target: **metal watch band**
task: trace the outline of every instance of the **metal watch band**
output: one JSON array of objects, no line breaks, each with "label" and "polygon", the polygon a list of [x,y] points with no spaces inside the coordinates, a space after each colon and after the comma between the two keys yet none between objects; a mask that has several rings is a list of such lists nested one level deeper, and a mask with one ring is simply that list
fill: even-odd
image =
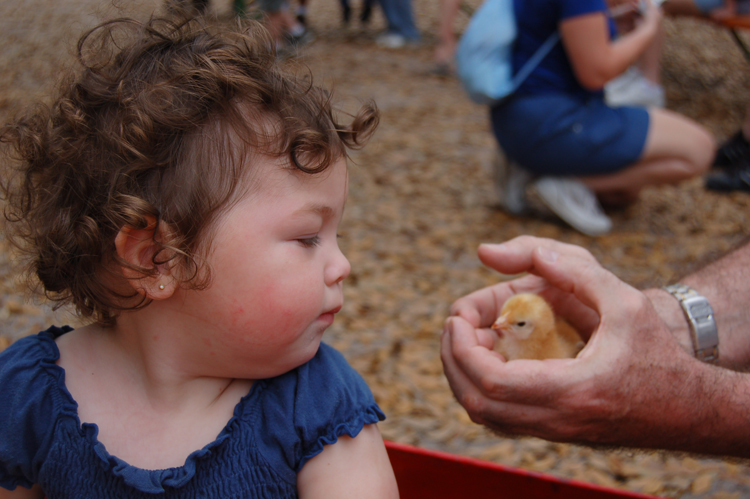
[{"label": "metal watch band", "polygon": [[706,363],[718,364],[719,359],[718,346],[719,341],[717,328],[714,318],[712,309],[707,299],[688,286],[677,283],[663,288],[677,298],[687,318],[695,352],[696,358]]}]

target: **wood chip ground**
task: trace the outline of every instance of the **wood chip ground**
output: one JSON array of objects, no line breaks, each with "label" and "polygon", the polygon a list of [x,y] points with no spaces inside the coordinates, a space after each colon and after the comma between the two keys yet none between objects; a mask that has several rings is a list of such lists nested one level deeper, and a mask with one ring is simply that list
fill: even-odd
[{"label": "wood chip ground", "polygon": [[[604,485],[672,497],[740,498],[750,496],[750,469],[745,463],[666,453],[648,453],[626,450],[602,451],[533,439],[501,438],[472,423],[452,396],[442,372],[437,341],[451,301],[472,290],[507,278],[482,267],[475,254],[478,243],[502,241],[524,233],[550,237],[586,247],[619,277],[638,287],[668,284],[693,267],[724,253],[750,234],[750,196],[741,193],[722,195],[704,191],[700,179],[675,187],[648,189],[636,204],[612,215],[616,228],[606,237],[592,238],[576,233],[540,209],[533,217],[511,217],[495,208],[490,167],[496,146],[488,130],[487,110],[468,101],[454,78],[435,76],[432,55],[438,23],[438,0],[413,0],[418,24],[425,37],[420,45],[400,50],[379,49],[373,41],[385,22],[378,11],[369,27],[341,27],[338,0],[311,0],[309,21],[316,37],[295,59],[310,68],[317,82],[333,89],[341,110],[351,111],[363,100],[374,99],[382,111],[381,127],[367,148],[354,154],[350,174],[350,198],[342,228],[342,245],[354,268],[345,286],[346,305],[325,339],[344,352],[351,364],[365,377],[389,418],[380,426],[385,438]],[[156,0],[117,1],[113,4],[91,0],[0,2],[0,116],[3,120],[49,93],[62,69],[70,65],[77,35],[99,21],[122,15],[144,18],[164,7]],[[750,94],[750,66],[726,30],[695,20],[668,20],[666,26],[663,75],[668,107],[702,122],[722,141],[740,127]],[[0,241],[0,350],[17,337],[38,331],[51,323],[76,323],[75,319],[29,297],[5,240]],[[222,0],[211,7],[219,22],[231,22],[231,2]],[[458,32],[467,24],[464,13],[456,22]]]}]

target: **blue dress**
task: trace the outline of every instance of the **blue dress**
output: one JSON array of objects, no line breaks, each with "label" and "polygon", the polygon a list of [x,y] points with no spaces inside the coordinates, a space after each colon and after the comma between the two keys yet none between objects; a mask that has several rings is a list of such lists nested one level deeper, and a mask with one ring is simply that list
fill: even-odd
[{"label": "blue dress", "polygon": [[110,454],[97,439],[98,428],[95,424],[81,423],[77,414],[77,404],[65,386],[65,371],[55,363],[59,356],[55,338],[72,329],[53,327],[34,336],[21,339],[0,354],[0,484],[7,489],[39,483],[49,499],[172,498],[297,498],[296,475],[307,461],[322,451],[324,445],[335,443],[340,435],[356,436],[364,426],[386,419],[365,383],[336,350],[324,344],[310,362],[280,376],[256,382],[235,408],[234,415],[213,442],[190,454],[182,467],[157,470],[147,470],[134,467]]}]

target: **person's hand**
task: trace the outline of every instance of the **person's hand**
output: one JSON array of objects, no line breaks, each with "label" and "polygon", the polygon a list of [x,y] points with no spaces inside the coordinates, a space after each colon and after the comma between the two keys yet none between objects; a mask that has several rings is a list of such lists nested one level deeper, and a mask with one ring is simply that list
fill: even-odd
[{"label": "person's hand", "polygon": [[608,13],[609,17],[613,19],[617,27],[617,31],[621,35],[625,34],[631,31],[635,28],[635,21],[640,16],[639,9],[639,0],[607,0]]},{"label": "person's hand", "polygon": [[[691,435],[691,412],[696,408],[692,382],[697,371],[713,368],[694,360],[677,344],[644,295],[603,269],[585,249],[548,240],[525,236],[500,245],[480,246],[481,260],[504,274],[530,272],[530,276],[481,290],[458,300],[453,306],[442,336],[441,354],[445,372],[454,393],[474,421],[502,433],[533,435],[550,440],[657,448],[681,448],[686,435]],[[522,290],[542,292],[557,310],[582,330],[590,329],[591,335],[585,347],[575,359],[519,360],[508,362],[491,349],[494,338],[485,328],[490,325],[507,297]]]},{"label": "person's hand", "polygon": [[[477,329],[485,344],[494,338],[495,334],[489,328],[497,318],[504,303],[512,295],[527,292],[539,294],[552,306],[556,314],[561,316],[570,322],[587,340],[600,321],[595,311],[580,302],[573,294],[565,292],[552,285],[543,278],[535,275],[527,275],[515,280],[494,285],[474,292],[458,300],[451,306],[450,314],[464,319]],[[478,256],[485,265],[502,273],[512,275],[531,271],[533,265],[531,252],[528,251],[526,240],[532,245],[539,239],[522,237],[503,245],[482,244],[478,250]],[[580,247],[565,245],[549,240],[543,240],[552,248],[558,247],[568,249],[581,258],[588,258],[595,261],[587,251]]]},{"label": "person's hand", "polygon": [[638,24],[656,32],[660,29],[663,18],[661,8],[656,5],[653,0],[642,0],[641,14],[641,18]]},{"label": "person's hand", "polygon": [[639,0],[607,0],[606,2],[609,16],[615,19],[625,16],[625,17],[637,15],[639,10]]},{"label": "person's hand", "polygon": [[456,40],[455,36],[451,34],[452,35],[441,38],[436,46],[434,53],[434,60],[437,67],[438,67],[447,74],[455,72],[455,61],[454,61],[456,49]]}]

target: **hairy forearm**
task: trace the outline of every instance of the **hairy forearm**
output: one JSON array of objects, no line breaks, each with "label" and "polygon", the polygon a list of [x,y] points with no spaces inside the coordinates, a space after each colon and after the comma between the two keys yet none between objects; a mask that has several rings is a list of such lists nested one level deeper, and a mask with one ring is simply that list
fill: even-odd
[{"label": "hairy forearm", "polygon": [[[583,433],[583,438],[579,443],[594,445],[609,445],[648,449],[657,449],[720,456],[750,457],[750,427],[746,424],[750,411],[750,375],[729,370],[686,358],[679,361],[643,366],[647,377],[637,376],[643,383],[636,386],[610,387],[613,391],[623,390],[619,401],[609,399],[616,409],[610,418],[594,427],[592,431]],[[623,376],[627,386],[627,376]]]},{"label": "hairy forearm", "polygon": [[[720,363],[722,367],[738,370],[750,369],[750,243],[745,245],[719,260],[680,280],[684,284],[690,286],[707,298],[713,309],[719,335]],[[651,300],[660,316],[686,351],[694,353],[686,319],[676,299],[664,290],[652,289],[644,292]]]},{"label": "hairy forearm", "polygon": [[750,457],[750,427],[747,422],[750,411],[750,375],[729,370],[701,363],[696,360],[697,368],[692,376],[686,380],[682,389],[683,396],[677,400],[680,406],[674,413],[664,415],[668,420],[663,428],[674,428],[678,431],[673,441],[666,440],[659,447],[676,450],[706,454],[741,457],[746,458]]}]

